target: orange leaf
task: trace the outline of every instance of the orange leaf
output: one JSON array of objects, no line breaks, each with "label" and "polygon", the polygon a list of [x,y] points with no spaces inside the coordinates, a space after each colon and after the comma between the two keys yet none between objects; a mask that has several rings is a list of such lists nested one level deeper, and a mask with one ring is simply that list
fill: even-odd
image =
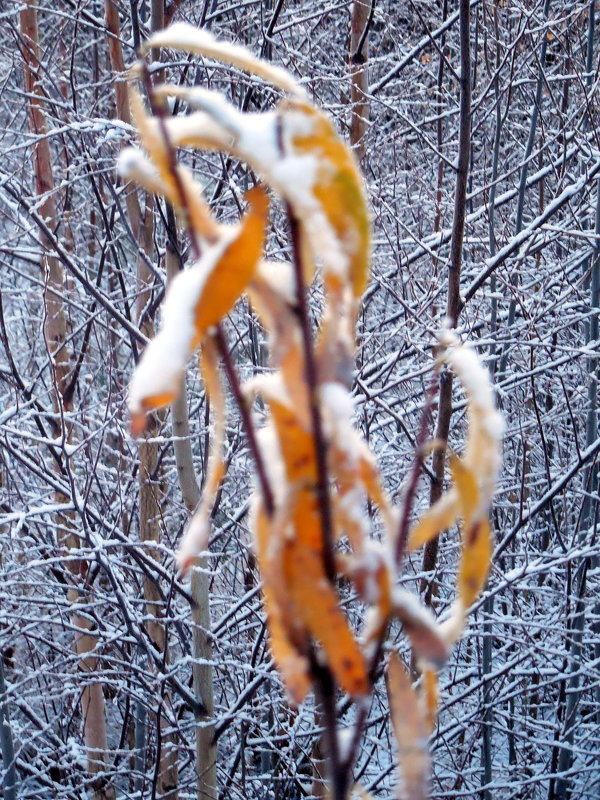
[{"label": "orange leaf", "polygon": [[287,478],[290,484],[301,482],[313,484],[317,481],[316,455],[314,441],[312,435],[299,422],[296,414],[293,409],[272,397],[268,397],[269,402],[278,437],[282,455],[285,464]]},{"label": "orange leaf", "polygon": [[251,207],[242,220],[239,234],[228,244],[214,269],[210,272],[196,308],[196,331],[199,341],[209,327],[217,324],[224,315],[228,313],[245,289],[255,270],[262,253],[269,205],[265,190],[258,186],[246,193],[245,198]]},{"label": "orange leaf", "polygon": [[439,699],[438,679],[436,673],[431,669],[425,669],[422,674],[422,698],[424,702],[426,731],[429,735],[433,730],[436,722]]},{"label": "orange leaf", "polygon": [[369,685],[365,660],[360,648],[338,603],[338,598],[324,571],[320,552],[305,546],[300,542],[293,540],[285,544],[284,564],[285,574],[290,586],[290,592],[298,614],[312,635],[322,644],[326,659],[341,688],[353,697],[363,696],[367,694]]},{"label": "orange leaf", "polygon": [[150,343],[144,352],[130,384],[129,405],[137,430],[141,427],[141,413],[170,403],[178,394],[188,358],[201,341],[209,328],[228,312],[245,288],[256,267],[261,255],[268,203],[264,189],[257,188],[248,193],[250,209],[242,220],[241,225],[222,234],[218,243],[208,249],[195,265],[177,275],[168,289],[163,309],[163,319],[160,332]]},{"label": "orange leaf", "polygon": [[295,646],[290,635],[290,625],[285,612],[277,597],[277,589],[273,581],[274,566],[269,553],[271,526],[262,506],[253,515],[252,524],[257,555],[263,581],[263,596],[270,638],[271,650],[275,664],[281,675],[290,697],[295,704],[301,703],[309,690],[308,664],[306,659]]}]

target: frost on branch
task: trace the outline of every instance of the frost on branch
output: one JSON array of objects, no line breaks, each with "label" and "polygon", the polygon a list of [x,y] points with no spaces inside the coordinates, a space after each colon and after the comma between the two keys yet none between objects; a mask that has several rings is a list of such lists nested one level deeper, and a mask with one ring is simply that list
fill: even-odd
[{"label": "frost on branch", "polygon": [[[462,552],[457,574],[457,597],[448,619],[440,625],[417,597],[398,587],[399,511],[393,507],[381,480],[375,457],[354,425],[350,388],[354,354],[354,329],[359,301],[368,280],[370,257],[370,217],[363,180],[354,157],[323,112],[312,105],[290,74],[186,25],[176,25],[150,38],[145,47],[173,47],[242,68],[271,83],[288,95],[274,110],[257,113],[240,112],[221,95],[200,87],[161,86],[150,90],[154,103],[175,95],[189,105],[190,114],[178,119],[150,116],[135,88],[131,90],[132,111],[146,155],[131,147],[121,155],[120,172],[172,203],[199,256],[171,284],[163,307],[161,331],[147,348],[132,378],[129,399],[134,431],[141,431],[145,413],[174,401],[190,354],[201,347],[201,372],[214,415],[214,433],[203,497],[183,538],[176,560],[183,575],[208,543],[212,503],[224,474],[223,444],[226,408],[219,370],[220,357],[237,385],[221,339],[211,333],[246,292],[267,334],[270,370],[251,379],[236,394],[259,479],[251,500],[250,526],[263,581],[263,595],[273,657],[292,703],[300,703],[311,689],[323,693],[323,671],[362,708],[370,693],[389,623],[398,619],[410,641],[421,680],[417,689],[396,653],[390,659],[388,688],[405,788],[412,798],[426,798],[428,761],[426,739],[434,725],[437,702],[437,673],[461,632],[467,612],[485,585],[492,548],[488,513],[500,464],[502,421],[496,411],[489,376],[474,351],[448,330],[441,335],[438,367],[452,369],[466,390],[469,422],[464,456],[451,455],[452,488],[414,524],[407,546],[415,549],[460,520]],[[266,262],[263,252],[269,209],[265,189],[257,187],[246,195],[249,209],[237,225],[225,227],[215,222],[190,171],[176,162],[177,146],[223,152],[245,163],[286,206],[293,233],[293,263]],[[349,580],[368,611],[360,637],[354,630],[340,603],[338,577]],[[307,287],[322,275],[325,304],[314,344],[304,298]],[[372,541],[367,499],[378,509],[385,532],[382,543]],[[260,396],[266,410],[264,426],[256,433],[247,409]]]}]

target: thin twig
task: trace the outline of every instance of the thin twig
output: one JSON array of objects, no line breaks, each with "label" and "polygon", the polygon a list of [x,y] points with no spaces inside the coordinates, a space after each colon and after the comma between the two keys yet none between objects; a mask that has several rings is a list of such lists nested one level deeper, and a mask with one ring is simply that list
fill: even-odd
[{"label": "thin twig", "polygon": [[304,353],[305,376],[308,389],[311,423],[314,442],[317,471],[317,493],[321,517],[324,567],[330,581],[334,582],[335,576],[333,524],[327,467],[327,445],[323,431],[318,394],[317,368],[313,344],[300,244],[299,223],[288,203],[287,210],[290,224],[293,255],[293,265],[295,274],[297,315],[300,323]]},{"label": "thin twig", "polygon": [[428,390],[415,446],[415,451],[405,495],[398,529],[394,547],[394,557],[396,568],[400,568],[405,553],[408,536],[411,511],[423,463],[423,450],[431,417],[431,412],[433,401],[438,385],[437,373],[432,380]]}]

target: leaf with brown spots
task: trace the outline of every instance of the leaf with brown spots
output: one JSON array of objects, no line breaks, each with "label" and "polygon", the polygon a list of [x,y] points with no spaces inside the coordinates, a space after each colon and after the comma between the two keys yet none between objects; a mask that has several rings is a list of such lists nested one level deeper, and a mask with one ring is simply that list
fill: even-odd
[{"label": "leaf with brown spots", "polygon": [[291,628],[288,614],[277,598],[277,588],[274,584],[274,570],[279,566],[273,564],[273,559],[270,553],[270,538],[272,528],[261,504],[255,503],[256,507],[251,517],[251,528],[253,532],[256,552],[263,581],[263,598],[267,619],[272,654],[290,697],[295,704],[301,703],[309,689],[308,662],[295,646],[289,634]]},{"label": "leaf with brown spots", "polygon": [[347,620],[339,605],[337,595],[325,574],[321,554],[298,541],[292,540],[286,544],[284,560],[285,574],[289,584],[291,596],[298,614],[314,638],[321,642],[327,662],[341,688],[353,697],[359,697],[367,694],[369,687],[365,658],[350,628]]}]

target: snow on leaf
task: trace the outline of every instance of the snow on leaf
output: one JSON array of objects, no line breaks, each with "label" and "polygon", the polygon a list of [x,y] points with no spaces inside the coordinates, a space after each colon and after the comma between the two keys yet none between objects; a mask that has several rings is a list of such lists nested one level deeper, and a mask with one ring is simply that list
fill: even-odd
[{"label": "snow on leaf", "polygon": [[327,117],[309,103],[297,100],[286,100],[273,112],[243,114],[218,94],[204,89],[165,86],[161,93],[184,98],[192,107],[201,109],[201,114],[166,120],[169,136],[175,145],[225,150],[248,164],[290,205],[310,245],[313,257],[323,263],[326,283],[330,289],[339,289],[349,281],[353,297],[358,299],[365,288],[370,266],[370,219],[363,181],[352,153],[340,138]]},{"label": "snow on leaf", "polygon": [[255,57],[250,51],[241,46],[217,40],[206,30],[199,29],[186,23],[178,22],[152,35],[142,47],[145,52],[153,48],[172,48],[213,59],[242,69],[260,77],[287,93],[301,97],[305,97],[305,91],[287,70]]},{"label": "snow on leaf", "polygon": [[[370,260],[370,222],[363,181],[352,153],[339,137],[328,117],[312,106],[305,105],[301,108],[305,114],[314,116],[313,130],[307,135],[294,136],[293,143],[296,152],[316,155],[319,167],[313,191],[320,204],[329,223],[333,228],[349,261],[349,275],[354,297],[360,297],[364,291],[368,277]],[[336,277],[334,272],[330,277]]]},{"label": "snow on leaf", "polygon": [[429,768],[429,757],[427,749],[427,729],[418,698],[406,669],[397,654],[393,653],[389,661],[387,678],[389,699],[392,722],[397,742],[400,772],[403,780],[404,792],[398,795],[409,800],[426,800],[428,793],[427,788]]},{"label": "snow on leaf", "polygon": [[129,97],[132,116],[136,124],[141,142],[155,165],[131,151],[136,148],[127,148],[121,156],[119,166],[122,174],[135,180],[147,190],[161,194],[171,203],[176,211],[204,243],[213,244],[218,240],[219,227],[213,218],[199,186],[194,180],[189,170],[183,165],[174,163],[172,156],[162,131],[154,118],[147,114],[142,98],[135,88],[129,86]]},{"label": "snow on leaf", "polygon": [[440,668],[445,664],[448,657],[448,650],[439,628],[431,612],[412,594],[398,588],[394,591],[392,600],[393,614],[403,625],[404,629],[409,637],[414,651],[420,661]]},{"label": "snow on leaf", "polygon": [[[481,519],[487,514],[492,498],[501,461],[501,446],[504,423],[495,406],[492,386],[488,372],[482,364],[474,350],[468,345],[460,343],[453,331],[444,331],[440,337],[441,344],[446,347],[439,360],[452,368],[462,382],[468,396],[468,415],[469,421],[465,451],[463,461],[465,466],[476,478],[478,497],[478,506],[474,512],[474,519]],[[409,549],[416,549],[452,525],[461,513],[461,499],[456,487],[452,488],[427,510],[411,531],[408,544]]]},{"label": "snow on leaf", "polygon": [[267,210],[267,201],[263,189],[257,188],[248,193],[250,208],[240,225],[223,230],[217,243],[207,248],[198,262],[189,269],[178,274],[169,288],[162,310],[162,325],[159,333],[146,348],[133,376],[129,390],[129,404],[134,432],[143,429],[143,416],[145,412],[171,403],[176,397],[187,361],[192,352],[200,343],[209,328],[214,325],[227,313],[244,290],[254,271],[262,251]]}]

